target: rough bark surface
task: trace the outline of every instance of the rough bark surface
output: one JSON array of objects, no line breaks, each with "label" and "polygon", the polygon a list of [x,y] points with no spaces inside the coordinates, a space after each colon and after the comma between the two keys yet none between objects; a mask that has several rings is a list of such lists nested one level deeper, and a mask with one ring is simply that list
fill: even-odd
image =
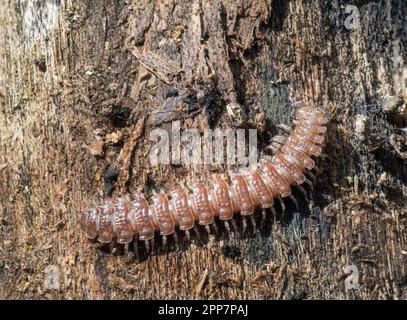
[{"label": "rough bark surface", "polygon": [[[217,0],[172,1],[71,0],[19,1],[4,0],[0,11],[0,298],[181,299],[311,299],[407,299],[406,156],[405,118],[400,113],[406,98],[401,79],[406,73],[407,1],[283,1],[262,0],[240,1]],[[169,250],[137,262],[124,255],[120,247],[110,250],[89,242],[81,235],[77,221],[82,207],[98,203],[104,198],[170,188],[221,168],[174,166],[151,167],[147,158],[152,143],[148,137],[153,128],[167,128],[172,120],[181,120],[183,128],[224,128],[232,126],[259,129],[260,150],[267,146],[279,123],[289,124],[295,104],[305,102],[334,107],[313,201],[308,204],[298,195],[302,207],[297,211],[290,207],[285,216],[269,222],[265,231],[229,238],[225,237],[201,244],[196,241],[182,243],[179,251]],[[50,265],[59,273],[59,290],[45,287]],[[351,265],[359,270],[358,288],[346,290]],[[225,106],[233,101],[242,105],[238,119],[231,119]]]}]

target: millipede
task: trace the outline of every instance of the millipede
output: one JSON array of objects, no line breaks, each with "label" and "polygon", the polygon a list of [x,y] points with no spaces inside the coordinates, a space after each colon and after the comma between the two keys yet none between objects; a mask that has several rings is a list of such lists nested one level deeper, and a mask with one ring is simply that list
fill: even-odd
[{"label": "millipede", "polygon": [[283,198],[289,197],[298,209],[298,204],[292,193],[292,186],[297,187],[306,196],[306,191],[302,186],[305,182],[312,187],[316,177],[311,170],[317,167],[313,158],[321,155],[328,119],[326,111],[308,105],[299,108],[296,112],[294,118],[295,127],[283,145],[274,155],[259,161],[256,167],[244,172],[226,173],[225,177],[219,174],[214,174],[206,181],[197,181],[191,184],[192,188],[180,187],[168,192],[161,191],[152,195],[149,203],[146,197],[141,195],[131,200],[128,196],[122,197],[114,203],[110,202],[82,211],[80,219],[81,229],[86,237],[104,243],[117,243],[127,245],[133,241],[144,240],[148,250],[150,240],[154,241],[155,234],[159,232],[165,244],[168,236],[173,235],[177,241],[177,229],[183,231],[190,238],[189,231],[194,230],[198,233],[197,224],[203,226],[209,234],[211,225],[216,231],[216,220],[224,221],[226,230],[230,231],[230,223],[236,228],[234,217],[240,213],[245,229],[247,217],[255,225],[254,216],[256,209],[262,209],[264,219],[268,209],[275,214],[274,201],[278,199],[283,211],[285,207]]}]

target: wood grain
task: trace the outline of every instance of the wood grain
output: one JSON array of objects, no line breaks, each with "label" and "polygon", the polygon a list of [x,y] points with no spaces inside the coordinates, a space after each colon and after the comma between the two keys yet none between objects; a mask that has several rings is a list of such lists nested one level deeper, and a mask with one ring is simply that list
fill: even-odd
[{"label": "wood grain", "polygon": [[[386,97],[403,97],[395,82],[406,67],[406,1],[356,1],[360,23],[347,28],[346,1],[200,1],[121,1],[106,0],[84,1],[18,1],[6,0],[0,9],[0,298],[149,299],[163,298],[234,299],[407,299],[406,164],[403,158],[403,121],[396,121],[387,115]],[[279,123],[289,124],[295,101],[331,104],[334,111],[312,206],[301,205],[300,211],[288,207],[286,215],[268,224],[268,232],[190,246],[179,251],[155,256],[140,263],[129,263],[119,250],[113,255],[89,243],[79,235],[78,219],[81,208],[110,195],[134,194],[160,188],[171,189],[175,185],[222,168],[194,168],[179,166],[149,167],[147,157],[151,144],[147,136],[154,127],[165,127],[171,120],[180,120],[185,128],[223,128],[240,123],[251,128],[276,128]],[[45,289],[46,267],[55,265],[60,273],[60,290]],[[359,289],[346,290],[345,283],[349,276],[343,268],[353,264],[359,269]],[[246,121],[231,120],[225,105],[236,102],[244,108],[235,114]],[[264,135],[258,146],[263,149],[272,137]],[[272,120],[264,124],[257,115],[263,112]]]}]

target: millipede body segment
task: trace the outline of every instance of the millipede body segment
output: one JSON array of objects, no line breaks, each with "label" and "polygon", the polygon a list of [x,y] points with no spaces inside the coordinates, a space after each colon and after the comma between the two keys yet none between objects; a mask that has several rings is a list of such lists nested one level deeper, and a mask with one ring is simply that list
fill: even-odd
[{"label": "millipede body segment", "polygon": [[273,208],[275,198],[291,196],[291,186],[299,186],[307,181],[304,171],[314,169],[315,163],[312,157],[318,157],[321,152],[321,145],[324,141],[325,125],[328,121],[325,112],[306,105],[296,111],[295,128],[282,148],[268,161],[260,161],[256,168],[247,172],[230,175],[228,181],[215,173],[208,182],[196,181],[191,190],[184,188],[179,188],[171,191],[167,194],[163,192],[153,195],[151,204],[142,196],[132,200],[126,197],[119,199],[117,203],[108,203],[83,211],[80,220],[81,228],[86,237],[93,239],[97,238],[99,242],[108,243],[115,241],[119,243],[126,244],[136,239],[147,241],[154,238],[155,232],[159,231],[162,236],[172,235],[176,229],[187,231],[193,228],[196,223],[206,226],[213,224],[215,218],[225,221],[231,220],[238,212],[243,216],[252,216],[257,208]]}]

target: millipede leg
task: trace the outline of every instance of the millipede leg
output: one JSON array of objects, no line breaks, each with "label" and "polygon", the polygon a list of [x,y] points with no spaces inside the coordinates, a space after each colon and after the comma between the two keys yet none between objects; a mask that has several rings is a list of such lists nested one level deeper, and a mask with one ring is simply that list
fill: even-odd
[{"label": "millipede leg", "polygon": [[219,235],[218,226],[217,228],[216,222],[215,220],[212,224],[213,230],[214,228],[215,235]]},{"label": "millipede leg", "polygon": [[261,216],[262,214],[261,225],[260,227],[263,228],[266,223],[267,219],[267,213],[265,208],[263,208],[262,211]]},{"label": "millipede leg", "polygon": [[280,197],[278,197],[279,202],[280,202],[282,213],[283,216],[285,212],[285,207],[284,200]]},{"label": "millipede leg", "polygon": [[273,216],[273,221],[275,224],[277,217],[277,215],[275,210],[274,207],[271,207],[271,209]]},{"label": "millipede leg", "polygon": [[312,171],[308,170],[306,171],[306,175],[310,177],[313,181],[312,181],[314,185],[316,182],[316,177]]},{"label": "millipede leg", "polygon": [[167,245],[167,237],[165,234],[163,237],[162,245],[162,249],[165,250]]},{"label": "millipede leg", "polygon": [[205,225],[205,229],[207,233],[209,238],[211,237],[211,234],[209,225]]},{"label": "millipede leg", "polygon": [[256,232],[257,231],[257,227],[255,219],[253,214],[251,215],[250,216],[250,220],[253,228],[253,232]]},{"label": "millipede leg", "polygon": [[296,210],[299,210],[298,202],[297,201],[293,195],[291,194],[290,193],[289,197],[294,204],[296,208]]},{"label": "millipede leg", "polygon": [[196,225],[195,224],[193,228],[195,233],[195,234],[199,242],[202,243],[202,240],[200,235],[199,230],[198,230]]},{"label": "millipede leg", "polygon": [[310,186],[311,191],[315,190],[314,189],[314,184],[308,179],[306,179],[305,182],[306,183]]},{"label": "millipede leg", "polygon": [[297,185],[296,187],[302,192],[306,201],[306,202],[310,202],[308,195],[306,191],[301,185]]},{"label": "millipede leg", "polygon": [[155,238],[152,238],[151,241],[151,253],[154,254],[155,250]]},{"label": "millipede leg", "polygon": [[191,240],[191,236],[189,230],[185,230],[186,237],[189,242]]},{"label": "millipede leg", "polygon": [[238,231],[238,230],[235,219],[231,218],[233,219],[230,220],[233,228],[233,233],[237,233]]},{"label": "millipede leg", "polygon": [[313,200],[313,196],[314,186],[310,180],[306,179],[305,182],[306,183],[309,185],[311,190],[310,190],[309,194],[309,198],[312,200]]},{"label": "millipede leg", "polygon": [[[208,235],[208,241],[211,242],[215,240],[216,238],[214,234],[210,232],[212,231],[211,230],[210,226],[212,225],[206,225],[205,228]],[[211,226],[214,226],[215,222],[211,224],[213,225]],[[214,229],[215,231],[215,228]]]},{"label": "millipede leg", "polygon": [[177,232],[177,230],[175,230],[173,234],[175,244],[176,250],[177,251],[179,251],[179,240]]},{"label": "millipede leg", "polygon": [[114,251],[114,243],[115,245],[114,241],[110,241],[112,242],[108,243],[109,253],[113,253]]},{"label": "millipede leg", "polygon": [[247,227],[247,218],[244,216],[242,220],[243,225],[242,230],[242,236],[243,236]]},{"label": "millipede leg", "polygon": [[228,234],[230,236],[231,231],[229,222],[228,220],[224,220],[225,227]]}]

